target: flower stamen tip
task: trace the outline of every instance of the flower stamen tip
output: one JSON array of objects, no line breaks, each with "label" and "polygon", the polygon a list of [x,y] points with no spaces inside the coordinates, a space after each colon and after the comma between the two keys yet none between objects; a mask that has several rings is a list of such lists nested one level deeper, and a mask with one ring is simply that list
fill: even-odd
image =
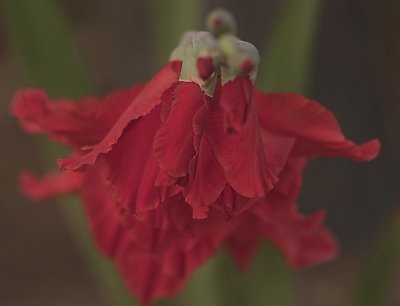
[{"label": "flower stamen tip", "polygon": [[197,67],[199,75],[203,80],[207,80],[212,74],[213,73],[215,68],[214,66],[213,59],[210,57],[199,57],[197,60]]},{"label": "flower stamen tip", "polygon": [[250,60],[252,59],[245,59],[241,64],[240,68],[242,72],[243,73],[247,74],[251,72],[255,67],[254,63]]},{"label": "flower stamen tip", "polygon": [[206,22],[206,26],[209,32],[211,32],[216,38],[224,34],[230,33],[232,34],[236,33],[236,23],[235,19],[232,14],[228,11],[222,8],[217,8],[210,12],[207,17]]}]

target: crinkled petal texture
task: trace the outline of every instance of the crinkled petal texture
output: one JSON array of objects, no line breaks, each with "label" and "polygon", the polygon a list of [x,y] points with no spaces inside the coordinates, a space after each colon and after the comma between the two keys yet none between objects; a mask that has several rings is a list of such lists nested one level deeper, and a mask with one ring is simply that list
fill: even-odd
[{"label": "crinkled petal texture", "polygon": [[101,155],[95,165],[96,168],[105,175],[109,183],[109,186],[116,201],[120,206],[123,212],[127,214],[136,214],[147,210],[156,208],[166,197],[177,193],[181,189],[177,186],[156,186],[155,182],[160,173],[157,161],[152,153],[153,140],[157,131],[160,126],[160,106],[158,106],[147,116],[139,119],[130,123],[123,134],[110,152]]},{"label": "crinkled petal texture", "polygon": [[116,144],[126,128],[132,121],[147,115],[152,112],[155,107],[161,103],[161,97],[165,91],[177,81],[179,77],[180,66],[181,64],[177,62],[172,62],[164,66],[146,85],[136,97],[128,106],[105,136],[89,153],[79,157],[59,160],[59,165],[62,170],[77,170],[82,169],[88,165],[92,165],[96,162],[99,155],[105,154],[110,151],[115,144]]},{"label": "crinkled petal texture", "polygon": [[184,82],[177,82],[163,97],[163,116],[164,121],[161,127],[159,127],[157,134],[154,140],[154,152],[159,162],[160,167],[172,177],[177,178],[185,177],[188,173],[189,163],[195,153],[195,149],[193,144],[194,140],[193,125],[193,118],[204,103],[203,100],[204,95],[200,88],[196,83]]},{"label": "crinkled petal texture", "polygon": [[126,108],[142,90],[142,86],[135,86],[128,90],[122,90],[116,91],[110,94],[103,99],[93,98],[86,98],[76,103],[65,99],[59,100],[51,100],[44,92],[34,89],[21,91],[16,94],[12,104],[12,112],[19,120],[21,127],[26,131],[32,133],[47,133],[54,140],[64,145],[80,150],[86,147],[94,145],[101,141],[105,135]]},{"label": "crinkled petal texture", "polygon": [[207,217],[208,206],[216,200],[222,191],[226,183],[223,171],[215,157],[207,141],[203,135],[203,128],[208,112],[206,97],[198,85],[194,83],[186,82],[178,82],[171,89],[169,94],[163,96],[163,116],[164,121],[155,138],[153,149],[159,163],[159,167],[165,171],[169,176],[179,180],[183,188],[186,202],[192,205],[194,218],[199,219]]},{"label": "crinkled petal texture", "polygon": [[[257,116],[257,109],[252,97],[253,90],[253,86],[250,80],[246,77],[241,77],[224,85],[221,89],[220,96],[217,95],[211,104],[211,108],[206,127],[206,137],[212,148],[218,161],[224,170],[225,176],[228,182],[236,192],[243,196],[251,198],[264,196],[273,186],[277,179],[275,175],[271,172],[271,168],[274,168],[273,160],[269,160],[264,149]],[[220,101],[218,104],[218,97]]]},{"label": "crinkled petal texture", "polygon": [[227,222],[220,214],[215,214],[206,220],[196,221],[192,219],[189,206],[185,205],[182,196],[175,196],[161,206],[149,212],[145,212],[129,222],[121,222],[121,217],[117,212],[113,198],[105,191],[107,182],[97,171],[93,166],[87,169],[82,189],[82,196],[93,235],[97,245],[101,251],[113,260],[121,274],[125,284],[136,295],[143,305],[149,304],[156,299],[173,295],[180,291],[190,275],[213,254],[231,230],[238,225],[235,221]]},{"label": "crinkled petal texture", "polygon": [[301,188],[304,167],[310,159],[319,156],[341,156],[360,161],[372,160],[379,152],[379,142],[375,140],[359,146],[346,139],[332,113],[317,103],[295,94],[264,94],[257,90],[248,77],[239,77],[222,85],[219,79],[213,97],[208,97],[197,83],[179,81],[180,62],[166,64],[146,85],[114,93],[101,100],[89,98],[74,104],[66,100],[52,101],[42,92],[34,90],[18,93],[11,108],[25,130],[32,133],[48,133],[51,138],[74,149],[74,156],[58,161],[65,173],[51,174],[40,179],[28,174],[21,175],[21,187],[28,196],[37,199],[77,191],[81,194],[93,237],[100,251],[111,259],[118,269],[128,289],[135,294],[143,306],[179,292],[193,272],[222,246],[227,248],[241,269],[248,266],[261,242],[265,240],[273,243],[293,268],[302,268],[334,258],[338,250],[336,241],[324,225],[325,212],[319,211],[308,216],[299,212],[296,202]]},{"label": "crinkled petal texture", "polygon": [[305,216],[298,211],[296,201],[301,188],[302,178],[302,171],[305,165],[305,160],[301,158],[291,158],[280,176],[280,181],[277,185],[274,191],[270,193],[267,197],[254,206],[253,213],[258,219],[260,223],[260,231],[265,238],[275,244],[282,254],[293,267],[298,268],[302,268],[322,262],[334,259],[338,251],[337,243],[328,230],[324,228],[325,211],[320,211],[309,216]]},{"label": "crinkled petal texture", "polygon": [[255,97],[257,104],[259,120],[262,128],[282,133],[283,135],[296,137],[296,142],[292,154],[297,156],[314,157],[323,156],[340,157],[344,157],[359,161],[369,161],[375,158],[378,154],[380,150],[380,144],[378,140],[373,140],[362,145],[357,145],[346,139],[340,127],[333,114],[318,103],[296,94],[287,93],[265,94],[255,89]]},{"label": "crinkled petal texture", "polygon": [[300,191],[302,182],[302,174],[305,164],[304,158],[290,158],[287,165],[280,175],[280,180],[274,189],[264,198],[255,203],[242,219],[242,223],[231,233],[226,241],[226,245],[240,268],[246,268],[251,261],[261,241],[266,240],[273,243],[287,260],[289,264],[295,268],[302,268],[333,259],[337,255],[338,247],[334,238],[323,225],[325,213],[321,211],[306,217],[297,210],[296,200]]}]

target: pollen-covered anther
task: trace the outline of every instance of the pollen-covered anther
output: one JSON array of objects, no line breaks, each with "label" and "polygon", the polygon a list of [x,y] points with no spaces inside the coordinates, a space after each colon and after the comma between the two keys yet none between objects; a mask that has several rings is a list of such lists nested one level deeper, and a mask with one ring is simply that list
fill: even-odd
[{"label": "pollen-covered anther", "polygon": [[226,10],[221,8],[219,8],[212,11],[207,17],[206,22],[207,30],[211,32],[216,38],[224,34],[230,33],[232,34],[236,33],[236,23],[234,18],[232,14]]},{"label": "pollen-covered anther", "polygon": [[197,60],[197,67],[199,75],[203,80],[206,80],[211,76],[215,69],[214,64],[213,58],[209,57],[199,57]]}]

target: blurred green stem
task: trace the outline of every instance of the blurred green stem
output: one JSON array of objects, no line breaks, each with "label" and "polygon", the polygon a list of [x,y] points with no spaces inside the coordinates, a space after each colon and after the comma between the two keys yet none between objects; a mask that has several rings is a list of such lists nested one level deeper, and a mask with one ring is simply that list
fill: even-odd
[{"label": "blurred green stem", "polygon": [[29,84],[46,89],[52,95],[60,96],[65,95],[77,97],[88,93],[89,86],[76,49],[71,38],[67,33],[67,28],[63,17],[54,0],[37,0],[33,1],[27,0],[2,0],[1,6],[8,30],[9,36],[17,54],[19,62]]},{"label": "blurred green stem", "polygon": [[[57,5],[57,1],[49,0],[3,0],[0,4],[7,27],[9,36],[18,57],[17,59],[27,79],[27,85],[41,87],[54,96],[61,96],[78,97],[89,92],[89,87],[77,51],[71,38],[68,34],[67,27],[63,16]],[[88,266],[96,277],[107,300],[106,305],[131,306],[135,304],[122,286],[111,264],[98,253],[93,244],[89,234],[81,206],[76,199],[69,197],[61,201],[61,207],[69,229],[86,260]],[[52,161],[64,153],[60,148],[41,141],[41,149],[45,154],[45,158]]]},{"label": "blurred green stem", "polygon": [[356,286],[355,290],[352,289],[350,301],[343,305],[352,306],[382,306],[389,305],[389,301],[391,289],[394,289],[393,285],[393,281],[398,268],[399,268],[400,248],[400,210],[397,210],[397,212],[392,220],[391,224],[386,231],[383,242],[374,248],[375,252],[370,252],[373,254],[371,258],[364,262],[362,271],[360,275],[359,282]]},{"label": "blurred green stem", "polygon": [[156,68],[167,61],[171,52],[177,45],[183,33],[192,30],[198,30],[199,20],[202,10],[202,0],[153,0],[149,2],[152,18],[153,32],[155,37],[154,41],[155,53],[155,62]]},{"label": "blurred green stem", "polygon": [[308,90],[308,84],[318,19],[320,10],[322,5],[322,0],[286,0],[271,39],[267,44],[267,46],[260,69],[258,83],[263,90],[270,91],[287,91],[304,92]]}]

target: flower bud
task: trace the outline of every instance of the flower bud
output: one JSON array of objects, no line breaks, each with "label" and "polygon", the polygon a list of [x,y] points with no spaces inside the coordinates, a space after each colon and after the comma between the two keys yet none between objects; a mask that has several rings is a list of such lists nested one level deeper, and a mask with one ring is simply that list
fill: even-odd
[{"label": "flower bud", "polygon": [[209,13],[206,20],[206,26],[208,31],[212,33],[216,38],[224,34],[230,33],[232,34],[236,33],[236,23],[234,18],[232,14],[226,10],[221,8],[217,8]]}]

